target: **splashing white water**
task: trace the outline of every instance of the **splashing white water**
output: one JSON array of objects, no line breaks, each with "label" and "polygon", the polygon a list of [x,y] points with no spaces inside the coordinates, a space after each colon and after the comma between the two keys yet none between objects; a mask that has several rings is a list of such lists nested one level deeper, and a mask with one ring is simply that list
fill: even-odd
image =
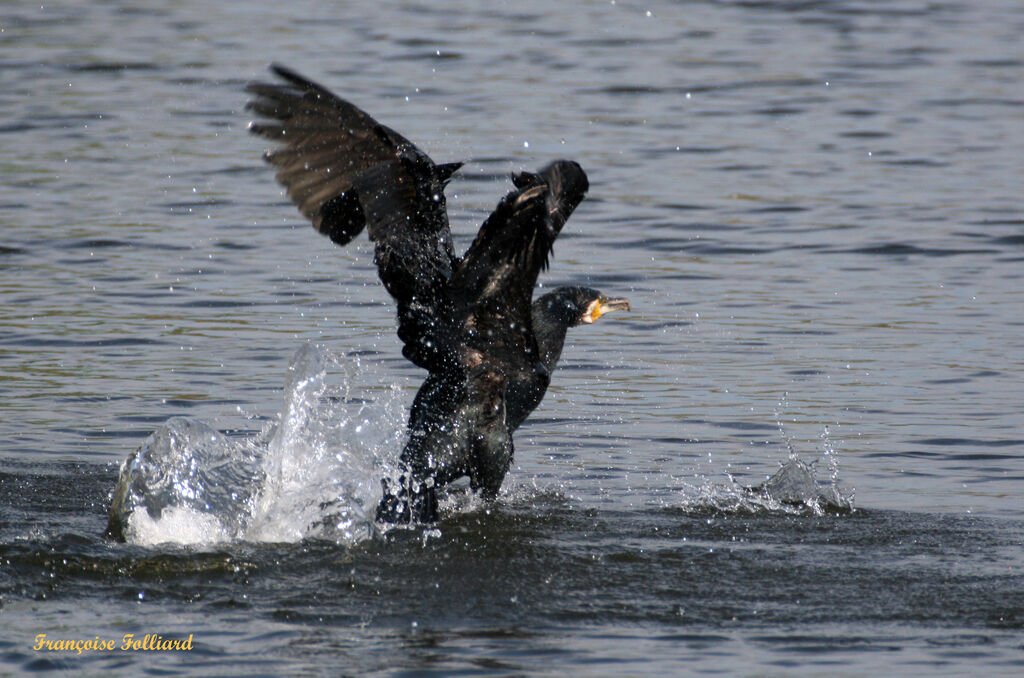
[{"label": "splashing white water", "polygon": [[[330,539],[342,543],[355,543],[372,535],[374,510],[381,497],[380,478],[398,455],[405,433],[405,402],[398,388],[375,392],[372,399],[359,398],[352,387],[351,360],[314,345],[304,345],[291,361],[283,411],[276,421],[259,434],[242,440],[226,437],[197,419],[174,417],[158,430],[123,464],[111,508],[111,523],[129,542],[147,545],[166,543],[202,545],[235,541],[294,542],[310,538]],[[329,385],[329,374],[340,373],[340,388]]]},{"label": "splashing white water", "polygon": [[836,482],[820,482],[815,471],[815,463],[807,463],[793,453],[776,472],[762,483],[751,487],[741,485],[730,476],[730,484],[715,483],[705,480],[702,484],[688,487],[684,504],[686,510],[710,510],[727,513],[780,513],[798,515],[809,514],[819,516],[829,513],[845,513],[853,510],[853,495],[842,490]]},{"label": "splashing white water", "polygon": [[[822,442],[821,454],[827,463],[829,480],[819,480],[817,472],[818,458],[806,463],[797,453],[791,438],[787,433],[779,410],[775,410],[775,421],[779,435],[786,447],[787,457],[785,461],[780,461],[778,470],[763,482],[753,486],[743,486],[728,472],[729,484],[714,483],[705,478],[701,484],[687,486],[685,508],[695,510],[711,510],[729,513],[775,513],[823,515],[830,512],[846,513],[853,510],[854,492],[840,487],[838,455],[828,427],[824,425],[820,438]],[[788,394],[784,394],[780,407],[785,407]]]}]

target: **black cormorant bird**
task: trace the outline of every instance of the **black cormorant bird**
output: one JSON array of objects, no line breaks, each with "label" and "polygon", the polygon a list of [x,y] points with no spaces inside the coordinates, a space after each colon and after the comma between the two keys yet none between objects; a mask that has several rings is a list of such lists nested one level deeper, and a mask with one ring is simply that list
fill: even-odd
[{"label": "black cormorant bird", "polygon": [[463,257],[454,254],[446,211],[444,187],[463,163],[436,164],[412,143],[350,103],[283,66],[270,67],[282,83],[251,83],[249,109],[263,120],[251,124],[250,131],[279,145],[264,156],[278,170],[276,177],[297,207],[319,232],[344,246],[366,228],[375,248],[375,260],[381,280],[398,305],[398,332],[406,358],[429,372],[412,405],[409,422],[410,436],[401,456],[401,478],[383,480],[385,495],[377,510],[377,519],[386,522],[434,522],[437,518],[436,489],[467,474],[472,488],[490,499],[497,494],[513,455],[512,433],[541,401],[562,350],[567,327],[593,322],[608,311],[630,308],[626,299],[608,299],[598,291],[582,287],[561,287],[531,301],[539,272],[546,267],[557,234],[589,188],[587,177],[577,162],[560,160],[535,173],[517,173],[512,178],[515,189],[500,201]]}]

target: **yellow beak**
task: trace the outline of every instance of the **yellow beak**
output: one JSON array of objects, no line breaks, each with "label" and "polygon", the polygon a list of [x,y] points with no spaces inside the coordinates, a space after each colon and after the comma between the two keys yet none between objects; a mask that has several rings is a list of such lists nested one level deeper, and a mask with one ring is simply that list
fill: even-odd
[{"label": "yellow beak", "polygon": [[597,299],[590,304],[582,317],[582,322],[589,324],[594,322],[606,313],[616,310],[631,310],[630,302],[626,299],[622,298],[616,299]]}]

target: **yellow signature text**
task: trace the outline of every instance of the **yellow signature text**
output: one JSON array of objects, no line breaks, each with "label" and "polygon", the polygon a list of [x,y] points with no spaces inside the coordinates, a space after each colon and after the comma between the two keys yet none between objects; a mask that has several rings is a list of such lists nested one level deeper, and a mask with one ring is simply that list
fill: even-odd
[{"label": "yellow signature text", "polygon": [[35,635],[34,651],[74,652],[80,655],[87,652],[138,651],[156,651],[160,652],[179,651],[189,651],[193,649],[193,634],[189,634],[187,638],[172,639],[156,634],[146,634],[140,638],[130,632],[119,639],[101,639],[98,635],[91,639],[49,639],[46,634]]}]

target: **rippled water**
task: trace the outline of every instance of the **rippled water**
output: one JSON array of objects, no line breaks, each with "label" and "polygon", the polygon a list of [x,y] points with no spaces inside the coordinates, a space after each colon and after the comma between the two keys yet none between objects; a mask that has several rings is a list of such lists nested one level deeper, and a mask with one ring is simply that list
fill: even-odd
[{"label": "rippled water", "polygon": [[[1024,665],[1024,502],[1024,334],[1022,324],[1024,117],[1024,10],[1014,2],[948,2],[465,3],[382,4],[145,2],[9,4],[0,9],[0,455],[0,673],[62,669],[119,674],[549,673],[934,674],[1017,674]],[[376,278],[368,243],[337,249],[300,220],[260,161],[261,143],[247,135],[244,86],[272,61],[284,62],[348,97],[443,161],[471,161],[447,191],[460,248],[508,187],[507,173],[562,157],[577,159],[590,174],[592,190],[559,239],[545,286],[577,281],[632,300],[634,311],[575,331],[544,403],[516,435],[516,462],[497,505],[457,507],[435,531],[400,531],[350,544],[324,539],[195,547],[123,545],[102,538],[119,463],[172,417],[189,417],[244,442],[277,423],[293,353],[312,342],[349,359],[329,370],[348,398],[368,404],[379,442],[395,434],[423,374],[400,357],[391,304]],[[734,485],[759,483],[794,452],[856,495],[853,514],[833,515],[730,505]],[[40,653],[31,649],[36,634],[75,639],[154,633],[197,640],[191,653]]]}]

